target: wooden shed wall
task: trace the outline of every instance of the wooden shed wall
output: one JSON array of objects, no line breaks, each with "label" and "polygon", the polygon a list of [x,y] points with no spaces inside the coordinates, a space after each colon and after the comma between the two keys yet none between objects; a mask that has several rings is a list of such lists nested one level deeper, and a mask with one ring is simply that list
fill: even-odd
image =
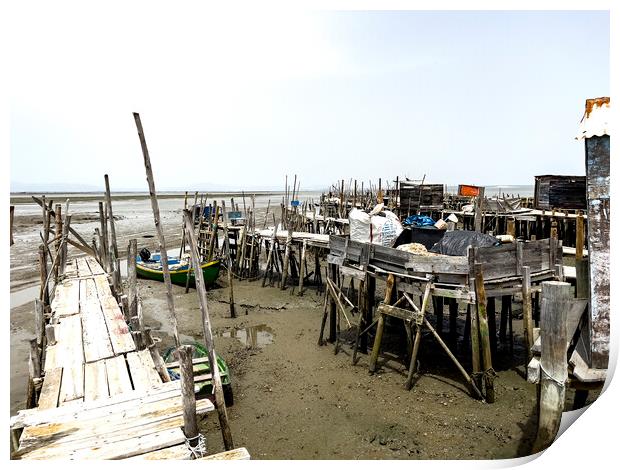
[{"label": "wooden shed wall", "polygon": [[565,209],[575,209],[586,210],[586,176],[573,176],[545,175],[535,177],[535,207],[540,210]]},{"label": "wooden shed wall", "polygon": [[400,200],[399,207],[402,215],[406,212],[410,214],[416,212],[418,209],[423,210],[440,210],[443,208],[444,192],[444,186],[441,184],[430,184],[420,185],[402,182],[400,184]]}]

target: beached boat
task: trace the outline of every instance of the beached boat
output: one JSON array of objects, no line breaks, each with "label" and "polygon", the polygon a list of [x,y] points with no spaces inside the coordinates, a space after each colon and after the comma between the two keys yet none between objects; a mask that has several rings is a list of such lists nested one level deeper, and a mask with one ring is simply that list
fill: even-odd
[{"label": "beached boat", "polygon": [[[181,259],[174,257],[169,257],[168,260],[171,282],[174,284],[185,286],[187,281],[187,277],[189,274],[189,286],[195,286],[195,277],[194,270],[190,268],[188,259]],[[137,257],[136,264],[136,269],[138,277],[160,281],[163,281],[163,271],[159,254],[153,254],[147,261],[143,261],[140,256]],[[204,263],[201,266],[203,274],[205,285],[209,286],[215,282],[218,277],[220,269],[220,260],[216,260]]]}]

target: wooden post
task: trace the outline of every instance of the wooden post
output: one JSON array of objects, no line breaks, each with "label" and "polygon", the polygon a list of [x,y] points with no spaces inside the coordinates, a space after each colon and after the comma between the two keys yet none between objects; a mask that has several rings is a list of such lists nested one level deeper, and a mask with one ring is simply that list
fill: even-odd
[{"label": "wooden post", "polygon": [[[493,369],[486,308],[487,303],[481,263],[474,263],[475,277],[475,288],[477,304],[477,311],[481,350],[482,354],[482,364],[484,371],[485,393],[486,399],[488,403],[494,403],[495,399],[494,388],[494,379],[495,373]],[[471,317],[475,316],[474,312]]]},{"label": "wooden post", "polygon": [[227,277],[229,288],[229,302],[230,318],[236,318],[235,309],[233,287],[232,259],[231,254],[228,227],[228,223],[227,218],[225,201],[223,200],[221,201],[223,214],[224,236],[224,245],[226,250],[227,268]]},{"label": "wooden post", "polygon": [[11,247],[14,243],[13,232],[14,210],[14,206],[12,204],[10,207],[10,245]]},{"label": "wooden post", "polygon": [[507,227],[506,232],[508,235],[512,235],[514,237],[516,236],[515,221],[515,219],[513,218],[509,218],[507,221]]},{"label": "wooden post", "polygon": [[301,261],[299,271],[299,290],[298,295],[301,296],[303,295],[303,289],[304,273],[306,250],[307,244],[307,240],[304,240],[302,244],[301,257]]},{"label": "wooden post", "polygon": [[291,225],[288,230],[283,263],[283,268],[281,284],[281,288],[283,291],[286,287],[286,282],[287,280],[290,261],[290,255],[292,239],[293,230]]},{"label": "wooden post", "polygon": [[104,176],[105,181],[106,201],[107,206],[108,210],[108,215],[110,223],[111,244],[113,249],[114,259],[118,259],[118,252],[115,225],[112,208],[111,195],[109,182],[109,178],[106,173]]},{"label": "wooden post", "polygon": [[526,352],[527,364],[532,358],[532,354],[531,349],[533,345],[533,322],[532,311],[531,288],[531,271],[529,266],[523,266],[521,272],[523,277],[522,284],[523,314],[523,324]]},{"label": "wooden post", "polygon": [[30,378],[35,379],[41,377],[41,365],[39,348],[37,344],[37,339],[30,339],[30,351],[29,368]]},{"label": "wooden post", "polygon": [[478,195],[475,200],[474,209],[475,209],[474,222],[474,231],[481,232],[483,231],[482,214],[483,216],[482,205],[483,205],[485,188],[480,186]]},{"label": "wooden post", "polygon": [[[369,364],[369,371],[373,374],[376,370],[376,364],[377,362],[381,344],[384,326],[384,315],[380,314],[378,318],[375,338]],[[386,281],[386,287],[384,303],[389,305],[395,281],[393,274],[389,274]]]},{"label": "wooden post", "polygon": [[451,347],[455,348],[457,344],[457,330],[458,308],[457,300],[453,298],[449,300],[449,342]]},{"label": "wooden post", "polygon": [[44,305],[42,301],[36,298],[34,302],[35,312],[35,330],[37,345],[42,348],[43,344],[43,340],[45,331],[45,326]]},{"label": "wooden post", "polygon": [[45,326],[45,334],[48,347],[56,344],[55,331],[55,326],[51,324],[49,324]]},{"label": "wooden post", "polygon": [[[478,389],[482,389],[482,380],[480,376],[481,369],[480,360],[480,343],[479,324],[478,320],[477,309],[470,309],[469,310],[470,333],[473,379]],[[469,281],[470,291],[476,292],[475,277],[476,279],[475,264],[475,252],[474,248],[470,246],[468,249],[469,268]]]},{"label": "wooden post", "polygon": [[136,265],[137,251],[137,238],[129,240],[127,260],[127,277],[128,291],[129,313],[129,318],[137,316],[138,306],[137,279]]},{"label": "wooden post", "polygon": [[[328,342],[335,342],[337,339],[336,322],[337,324],[337,308],[336,303],[334,297],[328,294],[328,290],[326,287],[326,293],[329,297],[329,333]],[[337,264],[328,264],[328,272],[327,279],[331,280],[333,283],[337,283]]]},{"label": "wooden post", "polygon": [[66,267],[67,259],[67,252],[68,228],[70,227],[71,215],[65,214],[63,223],[62,232],[63,235],[62,238],[61,250],[59,254],[60,258],[59,263],[59,275],[64,275]]},{"label": "wooden post", "polygon": [[539,419],[537,436],[532,453],[536,453],[548,447],[554,440],[558,432],[565,399],[565,382],[568,377],[566,320],[570,302],[570,284],[556,281],[547,281],[542,283],[541,330],[541,350]]},{"label": "wooden post", "polygon": [[106,271],[110,272],[111,270],[110,266],[109,245],[107,227],[106,215],[104,209],[103,202],[98,203],[99,207],[100,227],[101,238],[100,242],[103,258],[103,266]]},{"label": "wooden post", "polygon": [[[217,362],[209,315],[206,292],[202,269],[196,269],[195,273],[196,285],[202,317],[204,338],[207,349],[212,377],[216,405],[226,451],[234,447],[225,405],[222,384]],[[194,266],[199,266],[199,263],[196,238],[192,228],[193,224],[188,211],[184,211],[185,222],[190,246],[190,252]]]},{"label": "wooden post", "polygon": [[[60,204],[56,204],[55,209],[55,234],[57,238],[55,248],[58,256],[59,256],[62,243],[62,239],[58,237],[63,231],[62,212],[62,207]],[[54,280],[55,286],[58,282],[59,270],[60,263],[57,263],[54,269]]]},{"label": "wooden post", "polygon": [[47,253],[45,245],[40,245],[38,252],[39,256],[40,278],[40,288],[39,299],[43,302],[44,306],[49,305],[49,291],[47,283],[46,283],[48,271],[47,270]]},{"label": "wooden post", "polygon": [[[143,335],[143,339],[145,344],[148,348],[151,354],[155,367],[159,374],[162,379],[162,381],[166,383],[171,381],[168,371],[162,358],[157,348],[156,344],[153,340],[151,334],[151,330],[148,328],[146,328],[142,331]],[[139,303],[138,309],[139,313],[141,310],[141,306]],[[139,318],[139,323],[142,324],[142,322]]]},{"label": "wooden post", "polygon": [[[149,154],[139,114],[133,113],[142,149],[153,214],[159,241],[159,248],[163,273],[167,296],[167,301],[173,332],[176,348],[180,345],[172,291],[168,261],[163,229],[160,224],[160,216],[153,175]],[[186,226],[186,230],[191,229],[193,234],[193,218],[190,226]],[[198,262],[195,266],[201,266]],[[196,272],[201,271],[199,268]]]},{"label": "wooden post", "polygon": [[194,347],[190,345],[182,345],[175,350],[174,355],[179,363],[182,402],[183,406],[184,433],[191,447],[196,447],[199,441],[199,434],[196,411],[196,401],[194,389],[194,385],[193,364],[192,360]]}]

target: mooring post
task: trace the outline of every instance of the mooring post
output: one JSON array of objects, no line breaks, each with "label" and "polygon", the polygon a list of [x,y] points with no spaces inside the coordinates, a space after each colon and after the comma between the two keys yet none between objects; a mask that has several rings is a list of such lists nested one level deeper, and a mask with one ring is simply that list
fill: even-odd
[{"label": "mooring post", "polygon": [[179,363],[182,402],[183,404],[183,417],[184,425],[183,430],[190,446],[194,448],[198,445],[199,439],[199,434],[196,411],[196,402],[194,386],[193,364],[192,360],[194,347],[190,345],[181,345],[174,352],[175,357]]},{"label": "mooring post", "polygon": [[[229,426],[223,392],[221,379],[217,362],[208,308],[206,290],[204,282],[203,273],[201,269],[196,269],[195,272],[196,285],[202,317],[204,338],[207,349],[212,377],[216,408],[217,408],[220,425],[226,450],[231,450],[234,446],[231,431]],[[195,266],[199,266],[198,252],[196,236],[192,229],[193,227],[193,221],[188,211],[184,211],[184,215],[190,250],[192,261]]]},{"label": "mooring post", "polygon": [[540,325],[541,344],[539,417],[537,437],[533,449],[534,454],[548,447],[554,440],[558,432],[565,399],[565,383],[568,377],[566,320],[571,295],[569,283],[554,281],[547,281],[542,283],[542,299]]},{"label": "mooring post", "polygon": [[109,262],[110,258],[109,253],[109,245],[107,228],[106,215],[102,201],[99,201],[98,206],[99,210],[100,228],[100,234],[101,236],[100,243],[102,255],[102,265],[106,271],[110,272],[110,266]]},{"label": "mooring post", "polygon": [[531,283],[531,271],[529,266],[523,266],[521,271],[522,277],[523,324],[524,335],[526,350],[526,359],[528,364],[532,357],[532,353],[531,349],[534,343],[533,332],[532,297],[531,299],[532,292]]},{"label": "mooring post", "polygon": [[230,318],[236,318],[235,309],[233,285],[232,260],[228,228],[228,224],[229,222],[227,216],[225,201],[223,199],[221,203],[223,215],[224,247],[226,251],[227,273],[227,277],[229,288],[229,304]]},{"label": "mooring post", "polygon": [[47,268],[47,251],[45,245],[41,244],[38,249],[40,270],[40,292],[39,299],[43,302],[44,306],[49,305],[49,290],[46,282],[48,273]]},{"label": "mooring post", "polygon": [[[55,229],[56,243],[55,247],[56,251],[56,256],[59,257],[61,252],[62,242],[62,238],[58,236],[63,232],[62,212],[62,208],[61,204],[55,204]],[[60,263],[58,262],[54,269],[54,284],[57,285],[58,281]]]},{"label": "mooring post", "polygon": [[136,263],[137,253],[137,238],[129,240],[127,260],[127,276],[128,292],[129,314],[129,318],[137,316],[138,306],[137,279]]},{"label": "mooring post", "polygon": [[[475,289],[477,304],[477,313],[480,339],[480,343],[482,355],[482,363],[485,387],[485,396],[488,403],[494,403],[495,399],[494,388],[494,380],[495,374],[492,364],[491,347],[490,342],[486,308],[487,302],[481,263],[476,262],[474,265],[475,279]],[[476,314],[472,313],[472,317]]]},{"label": "mooring post", "polygon": [[[177,324],[177,320],[175,312],[169,268],[163,228],[161,227],[159,209],[151,164],[147,146],[139,114],[133,113],[142,149],[153,214],[157,233],[159,241],[159,246],[164,282],[166,287],[167,301],[169,312],[169,316],[172,326],[175,343],[176,348],[180,345]],[[193,233],[193,218],[190,226],[187,226],[187,230],[191,229]],[[198,262],[197,266],[201,266]]]}]

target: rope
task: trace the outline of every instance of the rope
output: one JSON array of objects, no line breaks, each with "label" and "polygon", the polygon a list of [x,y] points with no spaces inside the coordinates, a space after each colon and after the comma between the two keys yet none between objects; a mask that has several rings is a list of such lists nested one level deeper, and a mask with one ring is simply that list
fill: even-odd
[{"label": "rope", "polygon": [[[560,386],[564,386],[565,384],[565,380],[560,380],[556,379],[547,372],[544,368],[541,361],[539,365],[541,373],[541,383],[544,378],[548,379]],[[542,373],[543,375],[544,373],[545,377],[543,377]]]},{"label": "rope", "polygon": [[[197,436],[190,438],[185,437],[185,443],[188,448],[190,452],[190,458],[195,459],[200,458],[206,455],[206,439],[200,432]],[[198,442],[196,446],[191,446],[190,442],[198,438]]]}]

